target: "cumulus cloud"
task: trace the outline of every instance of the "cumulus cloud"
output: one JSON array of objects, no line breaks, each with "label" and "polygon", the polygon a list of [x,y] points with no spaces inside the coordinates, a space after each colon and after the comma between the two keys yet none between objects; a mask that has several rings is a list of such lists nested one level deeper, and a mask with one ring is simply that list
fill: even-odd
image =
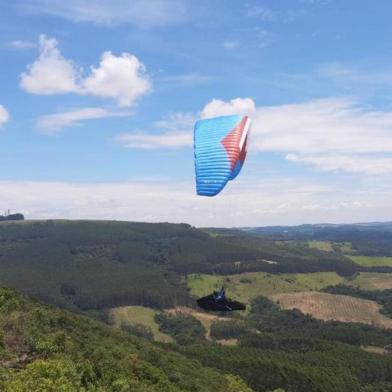
[{"label": "cumulus cloud", "polygon": [[165,119],[155,122],[154,126],[161,131],[158,133],[153,133],[140,131],[118,135],[115,140],[120,143],[125,147],[129,148],[150,149],[158,149],[177,148],[190,147],[193,143],[193,137],[192,132],[196,116],[191,113],[175,113],[170,115]]},{"label": "cumulus cloud", "polygon": [[0,205],[12,206],[14,210],[22,211],[28,218],[111,219],[159,222],[159,221],[186,222],[199,226],[239,226],[283,224],[317,223],[321,222],[342,223],[357,221],[382,220],[392,219],[390,204],[392,193],[390,182],[380,190],[380,184],[371,187],[361,184],[339,186],[335,184],[331,187],[316,183],[310,183],[303,179],[290,179],[282,178],[273,180],[259,176],[259,181],[245,182],[243,177],[232,183],[230,189],[225,189],[218,198],[203,198],[196,196],[193,182],[179,182],[163,180],[110,183],[24,182],[0,182]]},{"label": "cumulus cloud", "polygon": [[250,115],[253,120],[250,150],[262,152],[280,153],[289,162],[309,165],[321,171],[343,171],[351,173],[365,173],[371,175],[379,175],[392,173],[392,112],[371,110],[359,105],[354,101],[345,98],[315,100],[303,103],[272,106],[257,106],[251,98],[236,98],[229,101],[214,99],[205,105],[200,113],[190,114],[177,113],[164,120],[155,123],[155,128],[161,132],[142,132],[120,135],[118,141],[131,148],[179,148],[192,146],[193,125],[197,118],[205,118],[236,113],[243,115]]},{"label": "cumulus cloud", "polygon": [[272,106],[256,106],[253,100],[249,98],[237,98],[230,101],[225,101],[214,99],[201,110],[201,117],[206,118],[234,113],[250,115],[253,120],[251,149],[262,152],[266,151],[284,154],[288,161],[307,164],[324,171],[343,171],[355,173],[380,174],[392,173],[392,112],[371,110],[361,106],[352,100],[343,98],[315,100],[303,103]]},{"label": "cumulus cloud", "polygon": [[5,107],[0,104],[0,127],[4,124],[9,121],[9,117],[10,117],[8,112],[5,108]]},{"label": "cumulus cloud", "polygon": [[136,56],[123,52],[121,56],[115,57],[110,51],[102,54],[100,64],[98,68],[91,67],[91,75],[84,79],[82,83],[83,92],[96,96],[116,99],[120,106],[132,106],[139,97],[150,91],[151,87],[151,83],[145,72],[145,66],[138,60]]},{"label": "cumulus cloud", "polygon": [[25,0],[22,6],[26,11],[39,14],[48,14],[64,18],[74,22],[91,22],[100,25],[105,25],[128,24],[144,28],[153,28],[186,21],[188,15],[187,6],[188,1],[182,0],[150,0],[147,2],[143,0],[71,0],[64,1],[60,0]]},{"label": "cumulus cloud", "polygon": [[52,38],[48,38],[44,35],[40,35],[39,46],[40,53],[38,59],[32,64],[27,66],[27,71],[21,74],[20,86],[27,91],[34,94],[56,94],[81,92],[78,83],[78,71],[72,61],[65,59],[61,54],[57,46],[58,44],[57,40]]},{"label": "cumulus cloud", "polygon": [[250,98],[236,98],[227,102],[218,99],[214,99],[207,104],[201,111],[201,118],[209,118],[213,117],[233,114],[246,115],[251,115],[255,113],[256,107],[254,101]]},{"label": "cumulus cloud", "polygon": [[112,117],[119,117],[128,116],[131,114],[127,112],[120,112],[112,111],[102,108],[98,108],[93,107],[89,108],[84,108],[66,112],[53,114],[42,116],[37,119],[37,127],[43,132],[47,134],[51,134],[55,133],[59,131],[63,128],[71,126],[76,126],[81,125],[81,122],[86,120],[97,119]]},{"label": "cumulus cloud", "polygon": [[74,93],[115,99],[120,106],[132,106],[143,95],[149,92],[151,88],[151,81],[146,73],[144,64],[139,61],[137,57],[128,53],[123,53],[119,56],[115,56],[109,51],[103,53],[98,67],[91,67],[90,74],[84,77],[81,72],[72,61],[64,58],[58,48],[58,43],[55,39],[40,35],[40,54],[38,59],[32,64],[27,67],[27,71],[21,74],[20,86],[28,92],[35,94],[48,94]]}]

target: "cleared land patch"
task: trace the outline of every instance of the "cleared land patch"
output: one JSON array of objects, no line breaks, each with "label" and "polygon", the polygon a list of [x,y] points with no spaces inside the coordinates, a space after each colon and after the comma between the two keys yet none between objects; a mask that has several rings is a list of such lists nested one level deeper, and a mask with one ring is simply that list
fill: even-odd
[{"label": "cleared land patch", "polygon": [[224,317],[220,317],[214,314],[204,313],[188,307],[181,306],[171,309],[164,310],[166,311],[164,312],[172,315],[189,315],[199,320],[202,324],[206,330],[206,338],[209,339],[210,337],[210,331],[212,322],[218,320],[222,321],[226,321],[231,320]]},{"label": "cleared land patch", "polygon": [[344,282],[344,278],[341,277],[334,272],[325,272],[302,274],[272,274],[261,272],[253,272],[226,276],[198,274],[188,275],[187,284],[191,291],[192,295],[200,297],[208,294],[224,285],[227,291],[227,295],[241,301],[248,302],[253,298],[260,295],[268,296],[276,293],[297,292],[313,290],[319,290],[330,285],[336,285]]},{"label": "cleared land patch", "polygon": [[325,241],[309,240],[308,243],[309,248],[317,249],[322,251],[333,252],[334,252],[334,250],[330,241]]},{"label": "cleared land patch", "polygon": [[392,268],[392,257],[387,257],[367,256],[361,256],[345,255],[349,258],[356,263],[360,265],[367,266],[391,266]]},{"label": "cleared land patch", "polygon": [[392,320],[379,312],[380,306],[376,302],[342,295],[336,295],[327,293],[313,292],[301,292],[297,293],[285,293],[272,295],[271,298],[277,302],[284,309],[298,309],[305,314],[310,314],[316,318],[324,320],[333,320],[345,322],[371,324],[386,328],[392,328]]},{"label": "cleared land patch", "polygon": [[140,306],[126,306],[120,307],[113,308],[108,311],[114,326],[120,328],[122,324],[129,325],[133,325],[137,324],[145,326],[151,329],[154,336],[154,340],[164,342],[172,342],[173,340],[170,336],[166,334],[159,331],[159,326],[155,321],[154,316],[158,312],[152,309]]},{"label": "cleared land patch", "polygon": [[355,287],[365,290],[383,290],[392,289],[392,273],[371,273],[361,272],[355,279],[351,281],[347,281],[346,284]]}]

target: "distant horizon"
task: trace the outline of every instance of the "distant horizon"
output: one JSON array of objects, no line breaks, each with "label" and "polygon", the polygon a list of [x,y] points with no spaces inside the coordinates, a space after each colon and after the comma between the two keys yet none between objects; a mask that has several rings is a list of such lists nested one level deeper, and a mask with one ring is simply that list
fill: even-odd
[{"label": "distant horizon", "polygon": [[[21,222],[34,222],[55,221],[90,222],[108,222],[131,223],[163,224],[165,223],[170,224],[186,224],[201,229],[215,228],[216,229],[253,229],[258,228],[281,227],[286,227],[315,226],[349,226],[372,225],[385,225],[392,224],[392,221],[380,221],[358,222],[332,223],[325,222],[313,223],[306,223],[282,225],[266,225],[244,226],[195,226],[188,222],[155,221],[124,220],[106,218],[108,219],[82,218],[33,218],[29,219],[20,211],[15,211],[10,214],[21,214],[24,216],[24,220],[14,221],[3,221],[12,223]],[[0,215],[1,216],[7,216],[5,215]]]}]

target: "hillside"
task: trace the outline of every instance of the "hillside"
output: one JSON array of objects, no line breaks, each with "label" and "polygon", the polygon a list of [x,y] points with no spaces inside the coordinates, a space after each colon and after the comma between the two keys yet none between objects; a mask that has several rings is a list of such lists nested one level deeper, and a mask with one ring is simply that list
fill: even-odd
[{"label": "hillside", "polygon": [[197,362],[188,359],[167,347],[163,348],[131,335],[110,328],[102,323],[30,300],[9,289],[0,289],[0,386],[0,390],[6,392],[16,392],[103,391],[107,392],[132,391],[171,391],[216,391],[229,392],[250,391],[240,379],[202,366]]},{"label": "hillside", "polygon": [[[229,347],[216,344],[196,335],[190,340],[190,329],[200,323],[190,315],[178,313],[164,316],[161,320],[178,344],[157,344],[135,335],[131,332],[123,332],[91,319],[33,301],[9,289],[0,289],[0,327],[2,332],[0,343],[0,390],[7,392],[57,392],[106,391],[110,392],[129,391],[212,391],[241,392],[282,390],[297,392],[323,392],[344,391],[350,392],[387,391],[392,388],[392,359],[387,348],[392,342],[392,335],[372,327],[364,328],[352,325],[322,323],[292,311],[280,311],[273,303],[261,298],[252,302],[251,313],[237,320],[210,318],[212,338],[227,339],[238,337],[238,346]],[[387,353],[382,355],[360,349],[363,345],[374,351]]]},{"label": "hillside", "polygon": [[166,308],[193,303],[183,278],[190,273],[211,273],[230,274],[254,271],[279,272],[303,272],[334,271],[342,275],[351,275],[361,267],[342,255],[290,244],[277,244],[272,240],[265,240],[246,235],[220,236],[213,235],[185,224],[158,224],[100,221],[25,221],[16,223],[0,222],[0,284],[17,289],[44,301],[73,310],[100,309],[124,305],[139,305],[157,308]]},{"label": "hillside", "polygon": [[[388,257],[383,247],[379,256],[362,255],[355,243],[342,239],[311,238],[282,238],[237,230],[197,229],[185,224],[87,221],[26,221],[0,223],[0,285],[15,288],[43,302],[85,314],[75,314],[31,300],[9,289],[0,289],[0,348],[0,391],[41,391],[43,383],[48,386],[47,391],[205,391],[273,391],[281,387],[285,392],[392,391],[392,318],[392,275],[387,268],[380,273],[379,267],[361,265],[349,257]],[[224,284],[229,295],[247,303],[247,310],[233,314],[207,314],[196,308],[195,298],[210,292]]]}]

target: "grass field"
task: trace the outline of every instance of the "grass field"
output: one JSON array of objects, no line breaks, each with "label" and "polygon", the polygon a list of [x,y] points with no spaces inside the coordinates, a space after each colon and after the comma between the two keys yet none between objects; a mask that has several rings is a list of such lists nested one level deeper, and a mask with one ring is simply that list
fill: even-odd
[{"label": "grass field", "polygon": [[268,296],[279,293],[319,290],[330,285],[335,285],[345,282],[343,278],[333,272],[326,272],[303,274],[282,274],[278,275],[261,272],[254,272],[228,276],[193,274],[188,276],[187,283],[193,295],[198,296],[204,296],[219,288],[224,284],[227,292],[228,296],[243,301],[248,302],[253,298],[259,295]]},{"label": "grass field", "polygon": [[351,281],[347,281],[346,284],[352,286],[360,288],[366,290],[381,290],[392,289],[392,273],[369,273],[361,272],[355,279]]},{"label": "grass field", "polygon": [[308,241],[308,243],[309,248],[311,248],[329,252],[333,252],[334,250],[330,241],[321,241],[312,240]]},{"label": "grass field", "polygon": [[392,268],[392,257],[383,257],[363,256],[359,256],[347,255],[347,257],[354,261],[356,263],[360,265],[367,266],[391,266]]},{"label": "grass field", "polygon": [[347,296],[331,294],[327,293],[311,292],[307,292],[274,294],[276,295],[271,296],[273,300],[277,301],[283,309],[292,309],[296,308],[305,314],[310,314],[316,318],[324,320],[335,320],[343,322],[352,322],[376,325],[385,328],[392,328],[392,320],[379,312],[380,305],[372,301]]},{"label": "grass field", "polygon": [[118,307],[110,309],[110,316],[113,322],[116,327],[120,327],[122,323],[130,325],[140,324],[150,328],[154,336],[154,340],[164,342],[172,342],[173,340],[170,336],[159,331],[158,326],[154,319],[154,317],[157,312],[152,309],[140,306],[126,306],[122,307]]}]

